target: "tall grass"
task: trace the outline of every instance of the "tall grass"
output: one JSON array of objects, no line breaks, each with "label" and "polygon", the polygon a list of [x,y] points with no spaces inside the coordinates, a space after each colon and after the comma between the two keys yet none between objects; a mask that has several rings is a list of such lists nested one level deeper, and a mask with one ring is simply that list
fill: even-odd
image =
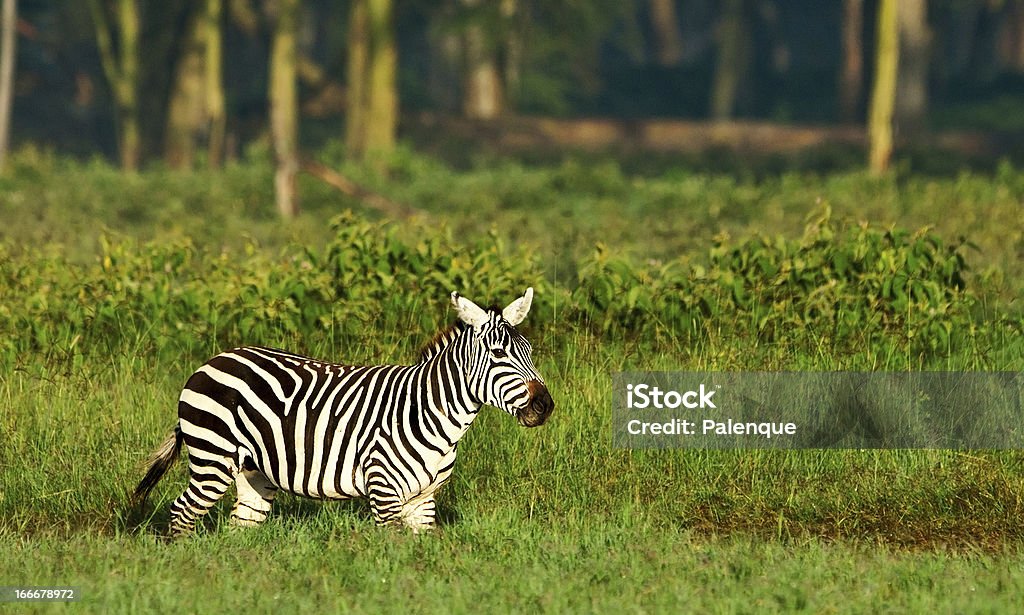
[{"label": "tall grass", "polygon": [[[972,545],[998,549],[1024,540],[1024,487],[1020,453],[1013,451],[653,451],[612,449],[610,372],[626,369],[643,359],[630,356],[629,344],[603,343],[578,332],[574,341],[556,346],[542,334],[535,350],[539,366],[556,398],[557,412],[546,427],[525,431],[498,411],[484,411],[463,442],[456,474],[441,495],[440,506],[458,520],[499,516],[509,522],[535,520],[571,527],[598,518],[612,520],[638,516],[654,527],[716,535],[752,535],[777,539],[823,537],[909,546]],[[143,460],[176,422],[175,399],[195,363],[122,354],[70,374],[19,371],[4,377],[0,391],[8,411],[0,421],[5,446],[0,449],[0,532],[37,535],[88,533],[114,534],[127,529],[121,522],[127,492],[141,476]],[[390,335],[357,347],[316,347],[315,355],[356,360],[404,360],[385,351]],[[185,486],[184,462],[164,481],[154,500],[154,531],[166,522],[166,506]],[[311,503],[284,496],[276,507],[284,520]],[[343,513],[365,521],[369,512],[359,508]],[[415,343],[399,342],[411,361]],[[738,369],[738,364],[716,362],[715,369]],[[214,524],[220,524],[226,508],[213,513]],[[708,357],[689,357],[696,364]]]}]

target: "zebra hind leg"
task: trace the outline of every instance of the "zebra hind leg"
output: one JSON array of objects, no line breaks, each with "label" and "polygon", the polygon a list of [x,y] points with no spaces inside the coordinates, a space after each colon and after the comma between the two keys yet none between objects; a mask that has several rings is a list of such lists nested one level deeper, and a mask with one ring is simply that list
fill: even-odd
[{"label": "zebra hind leg", "polygon": [[261,472],[257,470],[241,470],[235,476],[237,494],[237,498],[231,513],[230,522],[234,527],[251,527],[258,526],[266,520],[277,492],[277,487]]},{"label": "zebra hind leg", "polygon": [[188,536],[194,532],[197,520],[208,512],[213,506],[226,492],[232,480],[231,470],[229,465],[210,460],[202,460],[203,465],[198,465],[193,457],[190,461],[190,479],[185,491],[171,504],[170,534],[174,537]]}]

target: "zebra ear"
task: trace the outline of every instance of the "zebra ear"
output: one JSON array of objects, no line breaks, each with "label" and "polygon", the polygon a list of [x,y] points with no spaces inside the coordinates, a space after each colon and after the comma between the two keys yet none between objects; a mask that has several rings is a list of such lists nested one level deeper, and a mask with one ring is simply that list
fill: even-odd
[{"label": "zebra ear", "polygon": [[478,330],[488,319],[487,312],[471,301],[461,296],[456,292],[451,292],[451,301],[460,320]]},{"label": "zebra ear", "polygon": [[523,296],[510,303],[502,312],[503,317],[513,326],[517,325],[525,319],[531,307],[533,295],[533,289],[529,286]]}]

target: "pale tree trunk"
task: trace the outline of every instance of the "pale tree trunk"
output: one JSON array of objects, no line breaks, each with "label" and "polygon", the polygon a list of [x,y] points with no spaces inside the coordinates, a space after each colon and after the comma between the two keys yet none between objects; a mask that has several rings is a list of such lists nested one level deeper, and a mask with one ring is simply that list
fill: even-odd
[{"label": "pale tree trunk", "polygon": [[371,153],[377,155],[389,153],[395,146],[398,106],[396,85],[397,53],[394,37],[391,0],[353,0],[349,23],[348,98],[346,125],[346,144],[353,157],[364,157]]},{"label": "pale tree trunk", "polygon": [[1004,8],[1002,23],[998,35],[997,51],[1000,58],[1000,63],[1016,73],[1024,73],[1024,0],[1010,0]]},{"label": "pale tree trunk", "polygon": [[203,15],[189,15],[189,22],[175,72],[167,113],[164,154],[166,162],[171,168],[186,169],[193,166],[198,141],[205,129],[207,120],[205,105],[205,67],[204,38],[205,32]]},{"label": "pale tree trunk", "polygon": [[0,28],[0,169],[4,168],[8,152],[13,100],[13,87],[16,53],[16,27],[17,13],[16,0],[3,0]]},{"label": "pale tree trunk", "polygon": [[749,61],[749,45],[744,13],[744,0],[727,0],[722,8],[723,14],[717,26],[717,56],[712,88],[710,111],[711,117],[716,120],[728,119],[733,115],[740,85],[745,75]]},{"label": "pale tree trunk", "polygon": [[170,167],[180,169],[192,167],[200,140],[206,136],[208,151],[208,164],[213,168],[220,166],[223,156],[225,121],[225,108],[222,82],[221,0],[207,0],[191,17],[176,67],[168,108],[165,141],[165,158]]},{"label": "pale tree trunk", "polygon": [[[484,15],[480,13],[481,0],[462,0],[462,4],[475,13],[463,30],[461,45],[464,66],[462,111],[464,116],[471,119],[492,120],[502,115],[507,109],[507,93],[509,89],[515,90],[520,84],[523,50],[522,41],[514,25],[519,8],[517,0],[499,0],[496,15]],[[499,19],[501,24],[495,28],[484,28],[484,19]],[[498,58],[503,55],[504,62]]]},{"label": "pale tree trunk", "polygon": [[[464,34],[465,70],[463,100],[463,112],[465,117],[472,119],[489,120],[497,118],[503,112],[503,85],[496,54],[496,41],[489,39],[477,16],[466,28]],[[480,5],[480,0],[463,0],[463,4],[472,9]]]},{"label": "pale tree trunk", "polygon": [[493,120],[500,116],[503,110],[503,87],[499,69],[493,55],[486,52],[482,34],[478,28],[471,28],[466,34],[466,52],[468,61],[463,111],[466,118],[485,120]]},{"label": "pale tree trunk", "polygon": [[507,110],[509,106],[509,93],[517,92],[521,85],[521,76],[524,51],[521,32],[516,25],[519,11],[518,0],[501,0],[500,8],[502,17],[506,26],[504,32],[504,53],[505,59],[503,67],[503,78],[504,88],[503,104]]},{"label": "pale tree trunk", "polygon": [[139,51],[139,39],[140,21],[136,0],[117,0],[114,13],[118,34],[118,48],[115,54],[111,29],[105,8],[101,0],[90,0],[90,6],[97,32],[97,41],[104,70],[110,83],[117,110],[119,126],[119,146],[122,167],[129,172],[137,170],[140,158],[140,139],[138,111]]},{"label": "pale tree trunk", "polygon": [[655,58],[658,64],[664,67],[673,67],[679,64],[683,56],[683,43],[678,21],[676,6],[676,0],[649,0],[651,24],[655,41]]},{"label": "pale tree trunk", "polygon": [[899,61],[897,88],[894,111],[897,125],[901,133],[908,136],[914,136],[924,130],[928,104],[929,50],[931,36],[927,22],[927,0],[899,0],[897,13],[899,24]]},{"label": "pale tree trunk", "polygon": [[256,36],[259,34],[261,18],[258,12],[252,4],[253,0],[227,0],[227,10],[230,21],[233,25],[239,28],[248,36]]},{"label": "pale tree trunk", "polygon": [[893,149],[893,128],[892,124],[895,101],[899,61],[899,31],[898,4],[901,0],[880,0],[878,16],[875,76],[869,115],[869,168],[872,173],[877,175],[888,171]]},{"label": "pale tree trunk", "polygon": [[118,19],[120,28],[121,58],[120,62],[121,76],[119,80],[117,98],[123,115],[122,126],[122,165],[126,170],[133,171],[138,169],[141,156],[141,142],[139,122],[138,86],[139,80],[139,42],[140,20],[136,0],[118,0]]},{"label": "pale tree trunk", "polygon": [[207,0],[204,20],[206,112],[209,120],[208,149],[208,163],[211,168],[218,168],[223,164],[226,125],[226,108],[223,81],[222,17],[223,11],[222,0]]},{"label": "pale tree trunk", "polygon": [[843,57],[839,82],[839,119],[846,123],[853,123],[857,121],[863,84],[863,0],[843,0],[842,42],[843,50]]},{"label": "pale tree trunk", "polygon": [[398,105],[396,85],[397,63],[397,52],[394,36],[392,0],[369,0],[369,20],[371,39],[369,62],[369,90],[367,98],[366,151],[381,154],[389,153],[395,148]]},{"label": "pale tree trunk", "polygon": [[350,9],[348,37],[346,135],[346,147],[351,154],[360,155],[365,151],[366,123],[365,115],[367,82],[367,70],[369,51],[369,30],[367,0],[352,0]]},{"label": "pale tree trunk", "polygon": [[299,4],[298,0],[279,0],[271,49],[269,85],[270,125],[275,164],[275,200],[280,214],[285,218],[294,218],[298,212],[298,202],[296,192],[296,176],[299,168],[298,153],[298,101],[296,59],[297,20]]}]

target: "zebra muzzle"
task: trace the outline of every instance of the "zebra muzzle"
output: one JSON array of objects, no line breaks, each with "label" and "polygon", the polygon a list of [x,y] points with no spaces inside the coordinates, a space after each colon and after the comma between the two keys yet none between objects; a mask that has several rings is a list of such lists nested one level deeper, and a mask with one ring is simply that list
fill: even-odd
[{"label": "zebra muzzle", "polygon": [[550,415],[554,408],[554,403],[546,386],[538,380],[532,380],[527,383],[527,388],[530,394],[530,399],[528,404],[521,410],[517,413],[516,417],[520,425],[527,427],[536,427],[542,425]]}]

